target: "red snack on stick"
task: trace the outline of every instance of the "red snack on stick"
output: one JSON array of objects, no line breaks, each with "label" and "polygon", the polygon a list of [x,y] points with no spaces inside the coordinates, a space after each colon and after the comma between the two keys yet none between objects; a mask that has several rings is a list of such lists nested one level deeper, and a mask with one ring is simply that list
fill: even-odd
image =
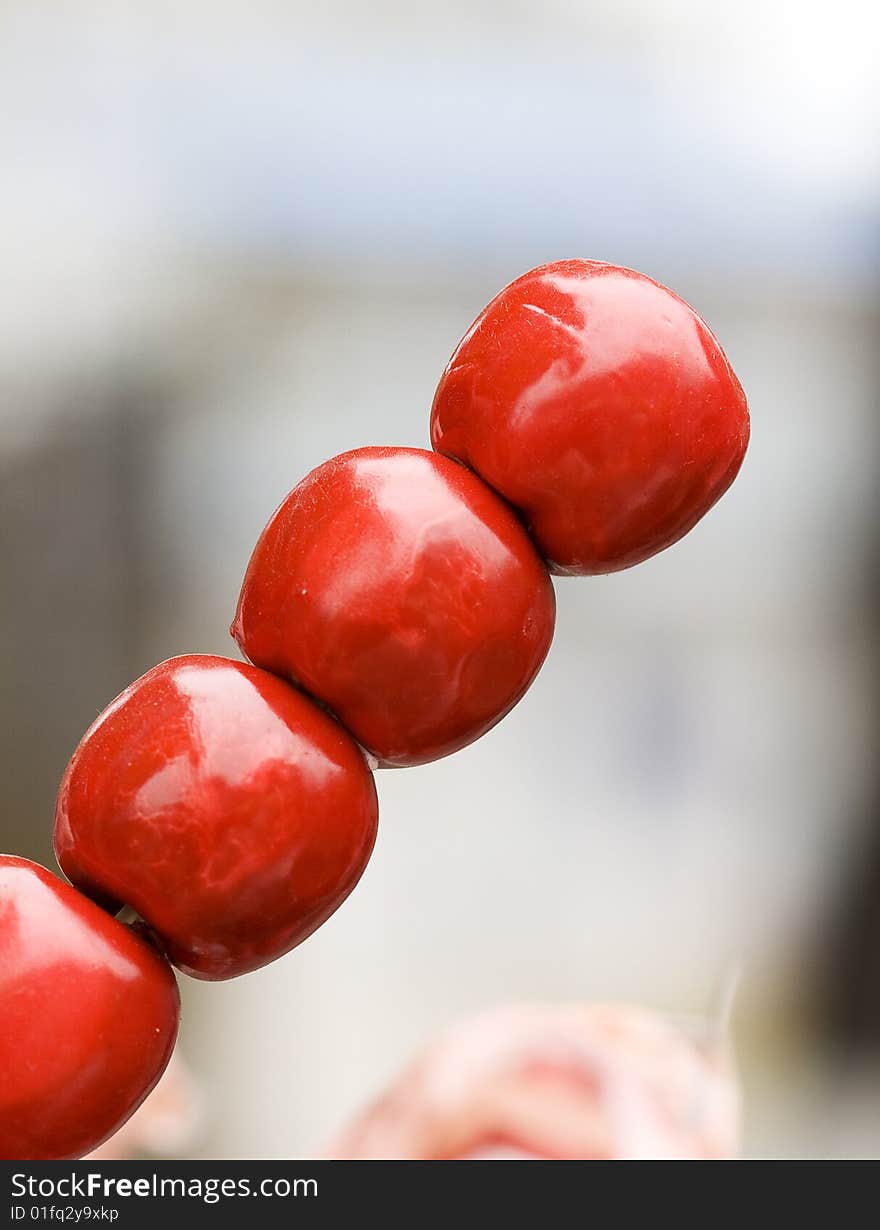
[{"label": "red snack on stick", "polygon": [[482,311],[455,350],[441,378],[433,402],[431,429],[433,448],[466,464],[521,511],[551,571],[561,574],[609,573],[635,565],[682,538],[723,494],[740,469],[749,439],[749,416],[744,392],[714,335],[696,313],[674,293],[640,273],[597,261],[569,260],[536,268],[513,281]]},{"label": "red snack on stick", "polygon": [[249,665],[213,656],[193,655],[165,661],[134,682],[105,711],[85,735],[68,766],[57,798],[55,848],[63,870],[78,887],[110,905],[129,904],[153,928],[172,962],[196,977],[221,980],[261,967],[301,942],[329,917],[358,882],[373,848],[378,823],[375,784],[359,748],[335,721],[290,685]]},{"label": "red snack on stick", "polygon": [[364,448],[340,455],[313,471],[287,496],[262,533],[246,573],[232,632],[243,653],[255,664],[294,680],[329,706],[363,746],[384,765],[405,766],[434,760],[469,744],[500,720],[523,695],[543,662],[552,638],[556,601],[546,569],[513,511],[466,468],[428,451],[405,448]]},{"label": "red snack on stick", "polygon": [[0,1155],[6,1160],[62,1160],[79,1158],[109,1137],[130,1117],[158,1081],[171,1055],[178,1029],[179,997],[173,972],[162,956],[147,942],[45,869],[25,859],[0,854]]}]

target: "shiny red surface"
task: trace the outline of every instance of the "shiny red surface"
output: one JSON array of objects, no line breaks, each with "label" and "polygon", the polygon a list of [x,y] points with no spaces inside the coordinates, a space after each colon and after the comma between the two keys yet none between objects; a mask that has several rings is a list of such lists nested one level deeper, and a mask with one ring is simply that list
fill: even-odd
[{"label": "shiny red surface", "polygon": [[170,1059],[178,1027],[179,999],[175,978],[166,961],[146,942],[44,868],[23,859],[0,854],[0,1158],[8,1160],[76,1159],[99,1145],[129,1118],[153,1087]]},{"label": "shiny red surface", "polygon": [[596,262],[573,260],[540,267],[515,280],[485,308],[458,346],[442,376],[433,402],[431,431],[434,448],[467,464],[523,513],[534,538],[553,572],[575,574],[607,573],[634,565],[682,538],[723,494],[740,469],[749,438],[749,417],[744,393],[716,339],[696,313],[672,292],[634,271]]},{"label": "shiny red surface", "polygon": [[63,777],[56,809],[55,844],[60,866],[76,885],[95,897],[131,906],[153,928],[170,959],[184,971],[207,980],[228,978],[262,966],[300,943],[331,915],[358,882],[372,850],[378,823],[374,782],[360,750],[338,724],[290,685],[249,665],[216,657],[196,655],[172,659],[153,668],[122,693],[86,732]]},{"label": "shiny red surface", "polygon": [[428,451],[403,448],[365,448],[340,455],[309,474],[281,504],[261,536],[246,572],[232,634],[249,660],[298,682],[331,708],[358,740],[384,765],[404,766],[427,762],[457,750],[483,734],[510,710],[530,684],[551,645],[556,603],[548,574],[517,518],[479,479],[459,465]]}]

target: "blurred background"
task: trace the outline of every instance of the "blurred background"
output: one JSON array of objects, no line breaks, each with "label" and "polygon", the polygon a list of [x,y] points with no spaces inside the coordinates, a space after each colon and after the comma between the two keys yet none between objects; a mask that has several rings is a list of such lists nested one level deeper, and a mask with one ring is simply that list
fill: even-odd
[{"label": "blurred background", "polygon": [[751,400],[752,448],[736,486],[687,539],[643,566],[605,579],[560,581],[557,642],[530,695],[493,733],[451,760],[379,776],[381,832],[371,865],[351,900],[301,950],[235,983],[186,985],[181,1049],[201,1086],[208,1114],[191,1156],[275,1158],[308,1154],[443,1024],[505,999],[632,1000],[675,1014],[705,1012],[732,961],[745,967],[734,1024],[746,1095],[746,1153],[758,1157],[880,1156],[880,891],[878,413],[880,318],[880,86],[876,5],[672,0],[449,0],[442,4],[190,0],[130,2],[3,0],[0,9],[0,848],[48,862],[56,782],[85,726],[121,687],[161,658],[191,650],[236,655],[227,630],[250,547],[275,504],[311,468],[333,453],[374,442],[426,446],[432,391],[451,349],[482,305],[508,280],[535,264],[578,254],[641,268],[690,300],[718,334]]}]

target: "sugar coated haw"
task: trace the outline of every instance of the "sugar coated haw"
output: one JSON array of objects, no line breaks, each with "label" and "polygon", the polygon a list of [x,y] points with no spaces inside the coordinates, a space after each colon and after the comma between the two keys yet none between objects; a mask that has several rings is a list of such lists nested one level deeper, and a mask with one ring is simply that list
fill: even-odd
[{"label": "sugar coated haw", "polygon": [[193,655],[164,661],[131,685],[104,712],[85,735],[65,773],[57,800],[55,842],[59,864],[75,885],[112,908],[128,904],[150,925],[172,962],[196,977],[219,980],[255,969],[293,948],[329,917],[357,883],[372,851],[378,823],[374,782],[360,749],[335,721],[290,685],[249,665],[213,656]]},{"label": "sugar coated haw", "polygon": [[424,763],[459,749],[486,732],[520,700],[544,660],[552,638],[555,614],[554,592],[547,571],[517,517],[481,480],[457,463],[422,449],[364,448],[337,456],[308,475],[281,504],[259,539],[246,573],[232,632],[244,654],[257,665],[293,679],[325,703],[381,764],[400,766]]},{"label": "sugar coated haw", "polygon": [[[25,860],[0,856],[0,1152],[7,1158],[70,1158],[94,1149],[127,1119],[161,1074],[173,1046],[178,1017],[177,986],[166,958],[194,977],[219,980],[254,970],[295,947],[328,918],[358,883],[377,837],[377,799],[370,765],[417,766],[463,748],[494,726],[522,697],[542,665],[553,636],[556,603],[549,573],[600,573],[628,567],[673,543],[692,527],[735,478],[749,439],[749,417],[742,389],[710,329],[679,297],[642,274],[597,262],[574,260],[541,267],[516,280],[489,303],[457,348],[438,385],[430,423],[434,451],[376,446],[343,453],[309,473],[278,507],[256,544],[244,580],[231,633],[250,663],[197,654],[162,662],[121,693],[87,731],[64,773],[56,805],[54,848],[73,889]],[[524,1149],[521,1129],[508,1117],[478,1134],[458,1131],[440,1143],[402,1138],[400,1156],[475,1156],[498,1147]],[[593,1089],[594,1075],[581,1064],[590,1094],[579,1102],[592,1138],[575,1153],[551,1152],[536,1136],[528,1147],[540,1156],[620,1156],[622,1138]],[[686,1123],[666,1139],[669,1098],[651,1087],[659,1148],[691,1149]],[[547,1123],[551,1123],[569,1074],[553,1071]],[[384,1156],[367,1132],[351,1156]],[[133,930],[112,917],[125,904],[143,920]],[[646,1125],[635,1085],[618,1082]],[[623,1049],[618,1064],[636,1067],[634,1052]],[[548,1084],[540,1064],[527,1077]]]},{"label": "sugar coated haw", "polygon": [[0,863],[0,1158],[22,1160],[70,1159],[83,1156],[116,1131],[138,1107],[160,1077],[170,1057],[178,1028],[179,994],[171,967],[149,943],[43,868],[24,859],[2,855]]},{"label": "sugar coated haw", "polygon": [[683,537],[724,493],[740,469],[749,438],[749,419],[745,395],[717,340],[699,316],[679,296],[640,273],[597,261],[571,260],[538,267],[510,284],[481,312],[454,352],[440,380],[433,403],[431,430],[434,449],[465,462],[520,511],[552,571],[562,574],[609,573],[639,563]]}]

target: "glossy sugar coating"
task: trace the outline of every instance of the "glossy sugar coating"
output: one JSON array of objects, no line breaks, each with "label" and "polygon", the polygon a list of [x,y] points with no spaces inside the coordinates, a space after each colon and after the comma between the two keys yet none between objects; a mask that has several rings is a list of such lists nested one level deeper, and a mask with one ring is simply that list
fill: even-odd
[{"label": "glossy sugar coating", "polygon": [[80,1158],[110,1136],[129,1118],[157,1082],[170,1058],[178,1028],[179,996],[173,972],[162,956],[139,936],[43,868],[24,859],[0,855],[0,1157],[9,1160],[58,1160]]},{"label": "glossy sugar coating", "polygon": [[740,468],[749,439],[749,418],[745,395],[714,335],[696,313],[673,292],[635,271],[594,261],[570,260],[540,267],[511,282],[483,311],[459,344],[441,378],[432,404],[431,435],[434,448],[467,464],[521,512],[551,571],[561,574],[600,574],[625,569],[646,559],[684,536],[728,488]]},{"label": "glossy sugar coating", "polygon": [[425,450],[402,448],[364,448],[340,455],[309,474],[281,504],[261,536],[247,569],[232,632],[243,653],[255,664],[292,679],[329,706],[360,743],[384,765],[403,766],[424,763],[458,750],[487,731],[518,702],[542,664],[552,639],[556,602],[548,573],[515,514],[483,482],[459,464]]},{"label": "glossy sugar coating", "polygon": [[378,822],[374,782],[359,748],[336,722],[290,685],[249,665],[213,656],[194,655],[169,660],[150,670],[121,694],[87,732],[67,768],[57,800],[55,840],[59,864],[78,888],[114,906],[128,904],[154,929],[170,959],[189,974],[208,979],[228,978],[262,966],[303,941],[334,912],[358,881],[372,851]]}]

